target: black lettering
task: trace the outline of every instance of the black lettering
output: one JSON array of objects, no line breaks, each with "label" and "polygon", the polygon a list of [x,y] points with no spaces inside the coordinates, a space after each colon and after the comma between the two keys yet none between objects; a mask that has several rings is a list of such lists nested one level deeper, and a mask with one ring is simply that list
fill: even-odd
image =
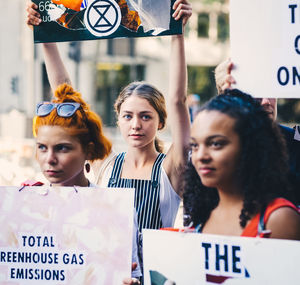
[{"label": "black lettering", "polygon": [[298,35],[295,40],[295,47],[296,53],[300,55],[300,35]]},{"label": "black lettering", "polygon": [[58,264],[58,253],[55,253],[54,256],[54,263],[57,264]]},{"label": "black lettering", "polygon": [[27,263],[31,263],[31,258],[32,256],[30,252],[26,252],[25,255],[26,264]]},{"label": "black lettering", "polygon": [[206,248],[205,249],[205,269],[208,270],[209,268],[209,248],[211,248],[211,244],[207,243],[202,243],[202,247]]},{"label": "black lettering", "polygon": [[27,246],[26,245],[26,240],[27,236],[22,236],[23,242],[23,247]]},{"label": "black lettering", "polygon": [[39,280],[39,278],[40,280],[39,269],[35,269],[35,280]]},{"label": "black lettering", "polygon": [[36,236],[37,242],[37,246],[40,247],[40,244],[41,236]]},{"label": "black lettering", "polygon": [[84,255],[83,254],[79,254],[79,261],[80,259],[79,263],[80,265],[84,264],[84,257],[83,259]]},{"label": "black lettering", "polygon": [[17,252],[13,252],[12,254],[13,256],[12,260],[14,261],[12,262],[17,262]]},{"label": "black lettering", "polygon": [[39,263],[40,261],[40,255],[37,253],[33,253],[32,258],[33,262],[35,263]]},{"label": "black lettering", "polygon": [[[47,253],[41,253],[40,259],[41,263],[45,264],[46,262],[47,264]],[[49,255],[51,254],[50,252]]]},{"label": "black lettering", "polygon": [[0,261],[2,262],[6,262],[6,257],[5,259],[6,255],[6,252],[1,251],[0,257]]},{"label": "black lettering", "polygon": [[65,279],[64,270],[61,270],[60,273],[60,277],[61,275],[60,280],[60,281],[64,281]]},{"label": "black lettering", "polygon": [[49,270],[45,270],[44,275],[46,280],[50,280],[51,278],[51,271]]},{"label": "black lettering", "polygon": [[63,256],[63,263],[65,264],[69,264],[70,259],[68,254],[66,252]]},{"label": "black lettering", "polygon": [[55,247],[53,240],[53,236],[51,236],[50,239],[50,245],[51,247]]},{"label": "black lettering", "polygon": [[[288,84],[289,80],[289,70],[285,67],[283,66],[279,68],[277,74],[277,78],[280,85],[284,86]],[[285,80],[282,79],[284,78],[282,78],[285,74]]]},{"label": "black lettering", "polygon": [[31,235],[28,239],[28,244],[31,248],[32,247],[35,245],[35,238],[32,236]]},{"label": "black lettering", "polygon": [[29,274],[28,279],[32,280],[33,278],[33,269],[31,269],[33,268],[29,269]]},{"label": "black lettering", "polygon": [[290,5],[289,6],[290,10],[291,8],[291,23],[294,24],[295,22],[295,9],[297,8],[297,4],[292,4]]},{"label": "black lettering", "polygon": [[23,264],[24,260],[24,252],[18,252],[18,262],[22,262]]},{"label": "black lettering", "polygon": [[293,85],[297,85],[296,79],[298,79],[298,84],[300,84],[300,73],[299,75],[298,71],[296,67],[293,67]]},{"label": "black lettering", "polygon": [[76,254],[73,254],[72,257],[71,264],[77,264],[77,259]]},{"label": "black lettering", "polygon": [[47,235],[46,237],[44,237],[43,247],[49,247],[49,243]]},{"label": "black lettering", "polygon": [[59,278],[59,273],[61,273],[57,270],[53,270],[53,275],[52,280],[57,280],[58,282]]},{"label": "black lettering", "polygon": [[15,268],[11,268],[10,271],[10,277],[11,279],[15,279]]},{"label": "black lettering", "polygon": [[7,252],[7,262],[11,262],[11,252]]},{"label": "black lettering", "polygon": [[236,254],[237,251],[240,251],[240,246],[232,246],[232,260],[233,272],[237,273],[241,273],[241,269],[237,267],[237,263],[240,262],[240,256],[239,258]]},{"label": "black lettering", "polygon": [[24,270],[21,268],[17,268],[16,271],[17,269],[16,275],[16,279],[23,279],[24,277]]},{"label": "black lettering", "polygon": [[220,246],[217,244],[215,245],[216,249],[216,270],[219,271],[220,271],[220,261],[223,260],[224,262],[224,271],[227,272],[228,272],[228,246],[226,245],[224,245],[224,253],[222,256],[220,253]]}]

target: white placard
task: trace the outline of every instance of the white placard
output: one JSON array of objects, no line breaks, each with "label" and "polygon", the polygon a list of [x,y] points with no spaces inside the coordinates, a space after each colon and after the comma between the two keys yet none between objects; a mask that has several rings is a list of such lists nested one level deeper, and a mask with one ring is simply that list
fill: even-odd
[{"label": "white placard", "polygon": [[231,57],[235,67],[232,73],[237,82],[237,88],[252,95],[252,96],[261,98],[265,97],[274,98],[300,98],[300,0],[230,0],[230,27]]},{"label": "white placard", "polygon": [[19,191],[18,187],[0,187],[0,284],[15,285],[22,284],[57,284],[80,285],[84,284],[101,285],[122,284],[123,279],[130,276],[131,272],[133,213],[134,190],[130,189],[104,189],[88,187],[57,187],[41,186],[39,187],[27,187]]},{"label": "white placard", "polygon": [[299,264],[300,248],[300,241],[293,241],[273,239],[220,236],[190,233],[183,233],[154,230],[143,230],[144,274],[145,285],[155,284],[156,285],[162,285],[168,280],[169,284],[177,285],[212,284],[242,284],[269,285],[299,284],[300,276]]}]

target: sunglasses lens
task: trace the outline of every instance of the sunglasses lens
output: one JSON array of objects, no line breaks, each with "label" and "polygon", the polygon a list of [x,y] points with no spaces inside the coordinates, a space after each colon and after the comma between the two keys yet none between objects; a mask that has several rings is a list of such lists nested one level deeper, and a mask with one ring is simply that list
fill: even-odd
[{"label": "sunglasses lens", "polygon": [[81,105],[77,103],[62,103],[64,104],[60,104],[57,108],[57,112],[59,116],[64,117],[69,117],[73,115],[79,107]]},{"label": "sunglasses lens", "polygon": [[39,104],[37,107],[36,114],[39,116],[45,116],[51,113],[51,112],[54,108],[55,106],[52,104]]}]

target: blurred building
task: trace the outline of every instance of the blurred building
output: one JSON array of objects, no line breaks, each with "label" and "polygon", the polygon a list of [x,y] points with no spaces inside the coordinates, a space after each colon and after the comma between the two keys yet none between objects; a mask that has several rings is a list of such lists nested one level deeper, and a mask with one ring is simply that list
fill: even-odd
[{"label": "blurred building", "polygon": [[[136,80],[144,80],[150,82],[156,86],[167,96],[168,92],[168,66],[171,59],[169,55],[170,37],[160,37],[158,38],[121,39],[82,42],[78,45],[67,43],[60,43],[59,48],[75,87],[81,91],[84,97],[102,117],[104,122],[108,126],[115,126],[115,116],[113,110],[113,103],[121,88],[130,82]],[[46,74],[41,45],[33,45],[32,31],[25,24],[25,10],[26,0],[11,0],[9,1],[0,1],[0,7],[2,14],[0,21],[1,40],[0,45],[0,114],[6,114],[15,109],[22,113],[26,118],[26,130],[21,133],[27,137],[31,137],[31,125],[30,121],[34,114],[35,104],[42,100],[49,100],[51,96]],[[217,64],[228,56],[228,4],[224,1],[196,0],[192,2],[194,12],[186,29],[186,54],[189,67],[189,93],[198,93],[203,100],[214,95],[215,91],[212,71]],[[14,133],[0,125],[0,135],[6,135],[2,132]],[[24,123],[23,116],[14,116],[18,119]],[[81,57],[76,57],[79,48]]]}]

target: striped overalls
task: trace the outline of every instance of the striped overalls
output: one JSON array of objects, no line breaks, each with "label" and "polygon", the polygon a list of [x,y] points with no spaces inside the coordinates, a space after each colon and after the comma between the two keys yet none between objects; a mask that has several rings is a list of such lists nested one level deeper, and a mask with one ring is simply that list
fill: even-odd
[{"label": "striped overalls", "polygon": [[128,179],[119,177],[121,176],[122,167],[124,162],[125,152],[118,154],[114,163],[113,170],[111,176],[109,180],[108,187],[114,187],[131,188],[135,188],[135,194],[134,205],[136,209],[138,220],[139,232],[144,228],[153,229],[158,229],[162,227],[162,222],[160,210],[160,187],[161,167],[165,154],[160,153],[157,157],[152,168],[151,180]]}]

